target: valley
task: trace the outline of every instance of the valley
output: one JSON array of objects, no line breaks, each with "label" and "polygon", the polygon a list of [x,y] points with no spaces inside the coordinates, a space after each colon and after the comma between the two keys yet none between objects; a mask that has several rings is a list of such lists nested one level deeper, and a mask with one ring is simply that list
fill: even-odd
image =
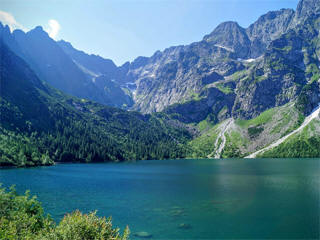
[{"label": "valley", "polygon": [[182,1],[124,1],[63,1],[12,0],[1,2],[0,11],[0,240],[60,240],[195,239],[320,239],[319,222],[320,204],[320,0],[269,1]]},{"label": "valley", "polygon": [[[283,9],[266,13],[245,29],[236,22],[230,21],[221,23],[201,40],[187,45],[174,46],[154,53],[151,57],[139,57],[118,67],[112,60],[76,49],[68,42],[63,40],[55,41],[39,26],[27,32],[17,29],[11,32],[8,26],[0,24],[1,51],[1,133],[2,165],[37,165],[41,162],[48,164],[65,160],[64,154],[71,161],[82,162],[174,158],[240,158],[248,156],[263,156],[282,143],[289,147],[289,139],[309,123],[309,116],[320,101],[320,42],[319,0],[300,0],[296,10]],[[316,145],[320,139],[319,130],[304,136],[308,144],[300,143],[317,157]],[[89,132],[92,137],[84,136],[78,141],[77,132]],[[25,159],[18,164],[14,159],[18,157]],[[39,111],[44,115],[40,118],[36,117]],[[309,157],[307,153],[298,157]],[[61,145],[62,138],[66,143]],[[172,149],[167,148],[172,144]]]}]

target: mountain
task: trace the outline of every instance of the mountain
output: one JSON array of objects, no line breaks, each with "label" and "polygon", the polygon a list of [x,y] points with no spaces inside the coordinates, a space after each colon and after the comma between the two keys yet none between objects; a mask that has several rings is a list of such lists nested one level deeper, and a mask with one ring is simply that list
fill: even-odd
[{"label": "mountain", "polygon": [[[240,157],[245,156],[274,142],[280,138],[298,128],[303,121],[304,117],[309,115],[320,103],[320,64],[319,51],[320,21],[319,0],[301,0],[296,10],[286,9],[270,12],[262,16],[245,30],[235,22],[226,22],[221,24],[211,33],[205,36],[202,41],[183,46],[170,47],[162,51],[158,51],[149,58],[139,58],[126,66],[127,72],[126,79],[137,85],[134,97],[135,102],[133,109],[145,112],[163,111],[173,119],[195,127],[199,131],[197,136],[189,145],[194,149],[190,157]],[[320,153],[315,151],[319,137],[319,132],[315,130],[314,134],[304,135],[305,141],[300,143],[306,148],[300,155],[287,144],[292,154],[288,152],[288,156],[315,156]],[[297,147],[297,141],[287,141]],[[316,126],[320,122],[314,121]],[[244,126],[241,121],[245,121]],[[273,117],[268,115],[272,113]]]},{"label": "mountain", "polygon": [[247,34],[245,29],[241,27],[235,22],[224,22],[217,26],[213,32],[203,38],[204,41],[215,46],[226,49],[230,52],[234,53],[234,57],[243,58],[247,58],[250,53],[250,41]]},{"label": "mountain", "polygon": [[262,55],[271,41],[275,39],[285,32],[286,32],[295,14],[295,11],[291,9],[282,9],[278,11],[271,11],[266,14],[262,16],[254,23],[249,26],[246,30],[247,35],[250,40],[250,58],[256,58]]},{"label": "mountain", "polygon": [[[263,84],[267,84],[269,88],[273,86],[273,92],[271,98],[277,98],[277,100],[267,99],[265,103],[259,102],[255,103],[256,99],[247,100],[246,95],[252,93],[242,91],[246,83],[237,78],[241,76],[246,76],[250,79],[265,78],[267,73],[260,70],[268,67],[267,59],[275,56],[279,57],[280,51],[276,54],[271,52],[274,47],[285,34],[295,30],[311,19],[316,19],[319,12],[319,0],[301,0],[298,5],[296,11],[289,9],[283,9],[266,13],[247,28],[243,28],[235,22],[225,22],[220,24],[200,41],[188,45],[171,47],[164,50],[155,52],[151,57],[139,57],[132,62],[128,62],[118,68],[111,60],[95,55],[90,55],[76,49],[69,43],[63,40],[56,42],[50,38],[39,26],[27,33],[17,30],[11,34],[9,29],[0,25],[0,31],[5,42],[10,48],[14,52],[28,63],[41,80],[47,81],[51,85],[71,95],[96,101],[103,104],[149,113],[162,111],[174,104],[180,104],[197,99],[201,94],[202,98],[211,99],[212,96],[206,95],[214,91],[219,91],[218,95],[225,94],[231,95],[223,104],[227,107],[224,116],[216,117],[219,121],[231,116],[248,118],[256,116],[268,108],[285,104],[297,96],[307,81],[303,81],[302,73],[295,72],[289,87],[292,92],[291,96],[284,97],[287,93],[278,89],[283,87],[284,72],[279,75],[279,82],[274,79],[277,73],[273,74],[271,86],[265,82],[258,81],[257,85],[251,87],[264,88]],[[212,114],[218,116],[219,112],[216,107]],[[208,108],[212,108],[212,104],[207,102]],[[269,68],[269,72],[275,72],[273,68]],[[300,49],[296,49],[289,54],[292,54]],[[300,64],[304,64],[300,58]],[[259,107],[253,106],[259,103]]]},{"label": "mountain", "polygon": [[[10,60],[18,63],[15,71],[12,66],[3,68],[3,81],[13,78],[12,82],[26,78],[27,83],[10,85],[3,101],[2,137],[9,134],[18,142],[43,154],[36,158],[48,163],[48,156],[55,161],[65,161],[65,156],[76,161],[92,161],[178,157],[244,157],[270,146],[276,146],[257,156],[271,156],[310,157],[319,156],[319,146],[320,136],[318,116],[313,114],[320,104],[320,0],[300,0],[296,10],[286,9],[268,12],[246,29],[235,22],[223,22],[200,41],[184,46],[175,46],[156,52],[150,57],[139,57],[118,67],[110,60],[87,54],[74,48],[70,43],[63,41],[55,42],[39,27],[27,33],[17,30],[11,34],[8,27],[0,26],[0,35],[4,42],[11,50],[2,50],[18,55],[20,60]],[[105,104],[129,109],[130,112],[103,106],[88,99]],[[50,85],[82,99],[66,95],[54,89]],[[43,121],[38,118],[34,109],[46,116]],[[10,137],[1,143],[8,149],[6,142],[13,144]],[[281,144],[274,144],[282,139]]]},{"label": "mountain", "polygon": [[[117,81],[128,82],[137,85],[133,96],[135,104],[132,109],[147,113],[164,110],[174,104],[184,104],[184,102],[191,101],[199,97],[211,99],[206,93],[219,90],[219,95],[227,92],[234,95],[223,104],[228,108],[225,118],[230,116],[250,118],[256,116],[271,107],[283,105],[297,97],[304,86],[308,81],[308,77],[303,73],[299,73],[293,69],[292,60],[296,51],[302,51],[307,42],[316,39],[316,35],[304,35],[296,31],[303,28],[304,23],[312,20],[316,23],[319,12],[319,0],[304,0],[299,2],[297,10],[287,9],[282,9],[278,11],[272,11],[262,16],[247,28],[243,28],[235,22],[226,22],[217,26],[212,33],[208,34],[200,41],[184,46],[169,47],[163,51],[158,51],[148,58],[140,57],[131,63],[127,63],[122,68],[123,72],[128,71]],[[259,79],[253,87],[253,90],[266,87],[272,92],[271,97],[263,101],[251,104],[246,99],[247,94],[251,95],[254,93],[246,89],[246,81],[239,81],[241,76],[248,77],[248,79]],[[303,42],[300,49],[296,45],[292,51],[282,52],[276,50],[278,44],[284,47],[285,34],[294,33],[298,36],[290,36],[297,39],[307,37]],[[291,54],[290,66],[285,66],[282,73],[273,67],[269,67],[268,62],[273,61],[282,61],[287,64],[286,59]],[[304,72],[306,69],[298,67],[299,63],[304,65],[305,58],[298,53],[295,65]],[[288,68],[295,75],[286,80],[285,72]],[[313,31],[318,32],[318,28],[309,24]],[[262,94],[250,101],[258,101]],[[289,90],[279,89],[288,87],[292,90],[289,95]],[[311,56],[315,65],[319,61]],[[268,81],[259,81],[266,77]],[[220,112],[214,111],[215,116]],[[229,103],[232,97],[234,102]],[[248,109],[242,114],[243,109]],[[217,90],[209,90],[213,87]],[[213,107],[210,103],[208,108]]]},{"label": "mountain", "polygon": [[157,52],[142,65],[136,64],[135,60],[130,66],[127,75],[129,81],[133,81],[137,87],[134,96],[135,104],[133,109],[145,112],[161,111],[167,106],[177,103],[190,100],[208,85],[220,80],[234,71],[238,71],[244,68],[243,64],[237,62],[227,57],[234,54],[227,49],[220,46],[216,46],[205,41],[200,42],[185,46],[172,47],[167,49],[162,52]]},{"label": "mountain", "polygon": [[99,56],[95,55],[89,55],[82,51],[76,49],[68,42],[61,40],[57,42],[60,47],[72,60],[86,75],[88,79],[91,79],[94,84],[98,89],[103,91],[109,100],[113,104],[108,104],[115,106],[125,108],[131,107],[134,103],[132,98],[132,94],[129,86],[122,84],[114,80],[119,76],[119,71],[117,67],[112,60],[103,58]]},{"label": "mountain", "polygon": [[[197,124],[198,129],[202,132],[188,144],[192,149],[190,157],[213,158],[265,157],[271,157],[275,158],[286,157],[320,157],[320,151],[319,147],[320,139],[320,123],[319,108],[312,116],[312,122],[310,115],[306,117],[298,110],[293,102],[279,107],[271,108],[262,113],[258,116],[249,120],[235,119],[230,118],[215,125],[205,120]],[[250,155],[262,149],[267,149],[259,154]]]},{"label": "mountain", "polygon": [[300,0],[297,7],[294,18],[290,25],[291,28],[293,28],[300,23],[306,20],[316,14],[319,14],[320,10],[319,0]]},{"label": "mountain", "polygon": [[56,90],[40,80],[26,62],[16,55],[1,41],[0,48],[1,57],[0,62],[0,121],[0,165],[11,166],[24,166],[45,165],[57,162],[71,161],[84,162],[119,161],[127,160],[173,158],[184,157],[186,153],[185,144],[190,137],[189,133],[184,129],[170,125],[164,116],[145,115],[135,112],[128,112],[116,108],[108,107],[88,100],[75,98]]},{"label": "mountain", "polygon": [[[111,61],[105,60],[96,56],[91,56],[90,60],[85,59],[81,61],[82,54],[75,54],[75,59],[71,58],[64,50],[66,48],[61,48],[58,43],[49,37],[42,27],[38,27],[26,33],[20,30],[16,30],[11,33],[9,29],[0,23],[0,37],[9,48],[20,57],[25,60],[40,79],[47,82],[52,86],[67,93],[77,97],[88,99],[107,105],[127,108],[125,107],[132,105],[131,97],[128,90],[122,88],[117,84],[110,84],[111,78],[100,80],[99,86],[96,85],[91,72],[86,68],[94,65],[97,67],[92,71],[96,71],[103,68],[108,69],[116,66]],[[116,92],[117,94],[109,94]]]},{"label": "mountain", "polygon": [[94,77],[95,76],[106,75],[113,79],[115,78],[114,74],[116,73],[117,69],[117,67],[112,60],[108,59],[105,59],[99,56],[93,54],[89,55],[82,51],[80,51],[74,48],[70,43],[63,40],[61,40],[57,42],[57,43],[64,52],[82,69],[90,75]]},{"label": "mountain", "polygon": [[[232,118],[222,119],[215,126],[210,115],[200,118],[201,122],[195,122],[201,131],[200,136],[191,141],[190,145],[193,149],[193,156],[212,157],[244,157],[270,146],[271,148],[255,156],[260,157],[319,157],[320,127],[319,105],[320,101],[320,70],[319,53],[320,14],[317,7],[310,5],[310,1],[301,1],[297,8],[305,9],[308,17],[299,15],[298,9],[292,19],[296,21],[300,17],[300,24],[295,23],[294,28],[289,22],[287,30],[269,43],[262,56],[250,62],[243,71],[234,73],[231,78],[236,82],[234,90],[236,96],[232,109]],[[184,113],[180,112],[179,120]],[[307,6],[313,6],[307,11]],[[312,122],[308,121],[312,116]]]}]

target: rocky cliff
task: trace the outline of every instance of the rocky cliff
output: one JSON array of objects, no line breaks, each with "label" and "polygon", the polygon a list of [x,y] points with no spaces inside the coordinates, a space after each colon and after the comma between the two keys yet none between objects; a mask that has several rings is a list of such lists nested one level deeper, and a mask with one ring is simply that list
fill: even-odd
[{"label": "rocky cliff", "polygon": [[[220,103],[228,109],[228,114],[235,117],[248,118],[254,117],[263,111],[269,108],[282,105],[297,98],[305,85],[318,76],[319,68],[318,45],[319,23],[319,0],[304,0],[299,2],[297,10],[285,9],[270,12],[262,16],[245,30],[235,22],[226,22],[218,25],[214,31],[206,36],[200,41],[184,46],[171,47],[163,51],[159,51],[149,58],[140,57],[131,63],[127,63],[121,67],[122,71],[117,80],[121,82],[129,82],[135,85],[134,98],[135,103],[133,109],[148,113],[156,111],[161,111],[174,104],[168,111],[173,112],[172,108],[177,108],[176,104],[182,104],[178,107],[181,111],[184,105],[187,109],[183,112],[199,112],[198,103],[190,104],[190,101],[204,101],[208,89],[214,88],[211,92],[215,92],[216,97],[227,92],[233,96]],[[210,101],[205,112],[215,113],[217,119],[219,112],[211,109],[217,103]]]}]

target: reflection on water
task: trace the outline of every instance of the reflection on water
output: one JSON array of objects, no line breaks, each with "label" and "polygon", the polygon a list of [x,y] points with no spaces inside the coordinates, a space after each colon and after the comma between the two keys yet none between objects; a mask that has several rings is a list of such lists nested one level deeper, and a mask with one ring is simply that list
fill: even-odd
[{"label": "reflection on water", "polygon": [[252,160],[190,160],[144,161],[133,163],[111,164],[68,164],[30,169],[6,169],[0,171],[0,180],[6,187],[15,183],[20,192],[29,189],[41,200],[46,211],[52,215],[55,220],[62,218],[65,212],[69,212],[76,209],[86,212],[97,209],[99,215],[112,215],[115,224],[122,228],[128,223],[132,233],[132,238],[151,237],[155,239],[176,239],[249,238],[319,238],[319,229],[320,159],[254,159]]}]

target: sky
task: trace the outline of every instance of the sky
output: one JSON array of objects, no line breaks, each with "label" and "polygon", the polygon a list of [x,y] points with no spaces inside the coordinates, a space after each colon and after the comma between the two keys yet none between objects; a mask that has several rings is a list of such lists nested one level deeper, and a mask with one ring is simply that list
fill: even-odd
[{"label": "sky", "polygon": [[203,36],[212,32],[217,25],[225,21],[237,21],[241,27],[247,27],[261,16],[269,11],[284,8],[296,9],[299,0],[0,0],[0,21],[10,25],[11,29],[17,28],[27,31],[39,25],[43,27],[53,39],[58,40],[62,39],[70,42],[77,49],[111,59],[118,65],[122,65],[125,61],[132,61],[139,56],[151,56],[155,51],[164,49],[171,46],[188,44],[201,40]]}]

